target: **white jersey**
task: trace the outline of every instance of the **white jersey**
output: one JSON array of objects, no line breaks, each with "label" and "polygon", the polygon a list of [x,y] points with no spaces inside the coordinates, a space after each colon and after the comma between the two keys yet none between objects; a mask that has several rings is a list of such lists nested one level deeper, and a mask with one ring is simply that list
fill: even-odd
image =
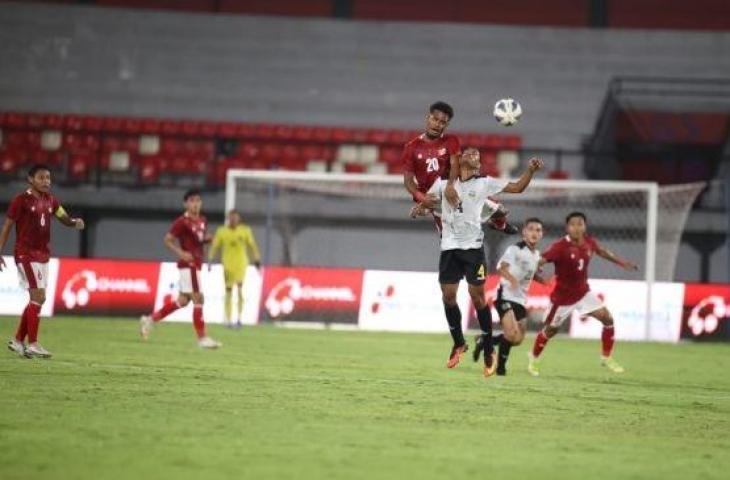
[{"label": "white jersey", "polygon": [[458,179],[453,183],[460,199],[460,204],[455,208],[449,203],[444,194],[448,181],[439,178],[435,181],[428,193],[436,195],[441,202],[441,216],[442,222],[441,251],[457,249],[463,250],[481,248],[483,244],[483,231],[482,226],[484,211],[488,207],[486,203],[487,197],[500,193],[508,183],[508,180],[502,180],[487,176],[479,178],[475,176],[465,181]]},{"label": "white jersey", "polygon": [[513,289],[509,281],[503,278],[500,280],[501,299],[517,303],[524,306],[526,304],[527,294],[532,280],[537,271],[541,255],[537,249],[531,250],[523,241],[516,244],[509,246],[498,262],[498,268],[504,263],[509,265],[508,269],[511,275],[517,279],[519,284],[517,289]]}]

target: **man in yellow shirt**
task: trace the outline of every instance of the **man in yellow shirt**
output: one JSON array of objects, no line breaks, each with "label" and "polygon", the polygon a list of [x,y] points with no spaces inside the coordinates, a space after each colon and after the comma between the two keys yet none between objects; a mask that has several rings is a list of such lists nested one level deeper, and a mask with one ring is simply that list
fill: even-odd
[{"label": "man in yellow shirt", "polygon": [[213,262],[220,248],[221,252],[221,260],[224,271],[225,288],[224,311],[224,322],[226,327],[231,327],[232,294],[233,286],[237,284],[237,318],[236,327],[241,328],[241,316],[243,308],[243,287],[246,271],[251,258],[256,268],[260,269],[260,253],[251,228],[242,222],[238,212],[231,210],[228,214],[226,225],[219,227],[216,231],[209,254],[209,261]]}]

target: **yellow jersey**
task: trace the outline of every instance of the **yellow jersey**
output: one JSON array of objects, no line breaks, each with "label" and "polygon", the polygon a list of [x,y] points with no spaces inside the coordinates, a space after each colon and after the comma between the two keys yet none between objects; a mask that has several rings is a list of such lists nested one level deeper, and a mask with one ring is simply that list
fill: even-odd
[{"label": "yellow jersey", "polygon": [[247,225],[243,224],[239,224],[234,228],[227,226],[222,226],[217,229],[213,240],[209,255],[211,262],[215,257],[219,249],[221,250],[221,262],[226,270],[233,270],[244,269],[249,263],[249,252],[253,262],[258,262],[260,258],[259,250],[251,228]]}]

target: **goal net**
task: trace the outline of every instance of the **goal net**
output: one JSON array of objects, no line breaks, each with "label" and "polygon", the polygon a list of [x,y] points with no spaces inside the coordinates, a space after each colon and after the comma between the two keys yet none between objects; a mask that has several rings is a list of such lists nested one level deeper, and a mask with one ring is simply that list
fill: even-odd
[{"label": "goal net", "polygon": [[[276,171],[228,170],[226,190],[226,210],[235,209],[256,229],[265,265],[355,268],[396,271],[436,271],[438,258],[438,238],[429,219],[412,219],[407,215],[412,204],[399,175],[345,174]],[[605,261],[592,261],[590,276],[597,279],[640,280],[647,284],[645,299],[647,318],[651,311],[651,287],[655,281],[672,281],[682,234],[688,214],[697,196],[705,185],[701,183],[661,187],[654,183],[597,181],[535,180],[523,194],[502,194],[497,198],[510,212],[510,221],[518,225],[527,217],[537,216],[544,221],[545,231],[542,249],[564,234],[564,219],[569,212],[580,211],[587,215],[589,232],[597,237],[604,246],[640,265],[639,272],[627,272]],[[491,272],[505,248],[518,238],[487,230],[485,243]]]}]

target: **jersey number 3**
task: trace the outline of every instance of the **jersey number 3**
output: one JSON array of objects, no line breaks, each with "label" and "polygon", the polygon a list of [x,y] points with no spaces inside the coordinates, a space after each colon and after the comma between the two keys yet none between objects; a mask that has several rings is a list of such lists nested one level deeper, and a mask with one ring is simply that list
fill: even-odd
[{"label": "jersey number 3", "polygon": [[582,271],[584,267],[584,263],[585,263],[583,258],[580,258],[578,264],[578,271]]},{"label": "jersey number 3", "polygon": [[439,171],[439,163],[438,158],[432,157],[433,158],[428,158],[426,159],[427,169],[426,168],[427,173],[435,172]]}]

